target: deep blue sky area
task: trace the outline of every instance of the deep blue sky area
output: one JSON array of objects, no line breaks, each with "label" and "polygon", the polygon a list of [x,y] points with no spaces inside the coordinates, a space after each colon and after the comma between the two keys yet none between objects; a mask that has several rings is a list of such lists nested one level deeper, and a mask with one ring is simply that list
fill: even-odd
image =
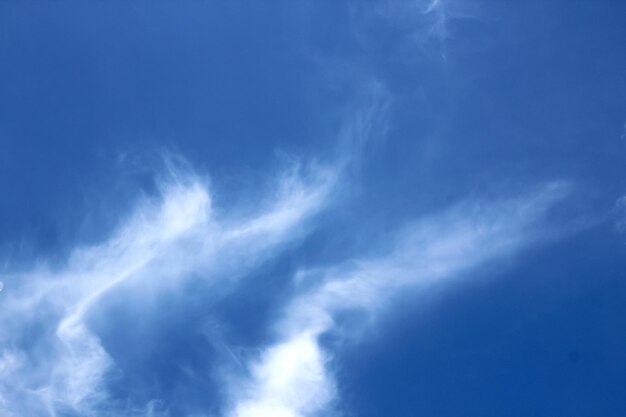
[{"label": "deep blue sky area", "polygon": [[626,1],[574,0],[158,1],[0,1],[0,284],[0,414],[9,417],[358,417],[555,417],[624,417],[626,413]]}]

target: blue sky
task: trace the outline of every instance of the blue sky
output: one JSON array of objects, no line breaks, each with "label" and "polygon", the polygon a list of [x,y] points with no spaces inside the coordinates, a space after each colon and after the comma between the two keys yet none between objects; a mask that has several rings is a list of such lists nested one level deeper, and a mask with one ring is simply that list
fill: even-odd
[{"label": "blue sky", "polygon": [[626,416],[626,101],[626,3],[619,1],[364,0],[360,1],[134,1],[0,1],[0,415],[8,417],[383,417]]}]

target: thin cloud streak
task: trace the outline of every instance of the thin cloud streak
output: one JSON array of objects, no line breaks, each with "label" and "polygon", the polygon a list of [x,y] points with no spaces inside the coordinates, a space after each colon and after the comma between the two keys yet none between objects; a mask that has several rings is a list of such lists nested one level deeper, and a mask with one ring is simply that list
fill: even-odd
[{"label": "thin cloud streak", "polygon": [[321,282],[312,289],[306,290],[289,303],[281,320],[276,324],[277,342],[263,351],[260,358],[249,364],[250,379],[236,382],[232,388],[233,405],[228,417],[258,417],[262,416],[297,417],[315,416],[322,412],[334,412],[333,406],[337,400],[337,389],[333,378],[329,353],[324,351],[319,340],[321,335],[342,330],[337,320],[338,312],[353,311],[368,315],[391,308],[390,300],[401,291],[412,290],[416,296],[434,285],[447,284],[472,268],[517,252],[529,244],[550,235],[544,231],[546,214],[553,205],[565,196],[567,187],[553,183],[533,194],[497,202],[482,202],[461,204],[442,214],[419,221],[402,231],[394,249],[387,254],[374,259],[351,262],[345,265],[312,272]]},{"label": "thin cloud streak", "polygon": [[613,210],[615,219],[614,224],[615,224],[615,228],[618,233],[622,233],[626,232],[626,196],[617,199]]}]

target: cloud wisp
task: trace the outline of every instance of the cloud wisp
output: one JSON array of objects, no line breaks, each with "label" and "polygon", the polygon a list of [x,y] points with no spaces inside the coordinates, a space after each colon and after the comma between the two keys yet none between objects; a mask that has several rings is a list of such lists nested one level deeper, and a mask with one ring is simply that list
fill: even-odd
[{"label": "cloud wisp", "polygon": [[322,335],[342,332],[339,315],[344,312],[353,312],[370,317],[383,309],[390,309],[394,295],[411,290],[416,298],[430,287],[449,283],[471,269],[515,253],[529,244],[550,235],[546,230],[546,216],[551,207],[566,194],[566,186],[551,184],[531,194],[502,201],[465,203],[456,206],[444,213],[418,221],[401,231],[396,242],[388,253],[368,259],[348,262],[343,265],[299,274],[299,280],[308,281],[307,274],[315,282],[289,302],[281,319],[275,324],[276,342],[263,350],[260,356],[249,363],[248,377],[233,384],[230,417],[307,417],[319,415],[334,415],[338,393],[332,373],[331,354],[324,350],[320,341]]},{"label": "cloud wisp", "polygon": [[[65,264],[55,269],[43,264],[24,274],[10,276],[0,304],[0,412],[8,417],[31,416],[168,416],[166,403],[159,413],[156,400],[137,410],[109,392],[110,377],[116,368],[116,358],[108,352],[89,322],[106,296],[114,291],[136,291],[139,287],[162,293],[202,275],[216,291],[236,291],[237,280],[305,235],[314,216],[332,204],[346,163],[342,160],[333,169],[317,164],[295,165],[281,174],[258,205],[235,211],[240,214],[227,216],[213,209],[210,192],[204,181],[189,171],[171,169],[156,198],[144,198],[110,238],[99,245],[74,250]],[[410,289],[417,298],[432,286],[445,285],[473,268],[515,253],[529,244],[550,235],[550,228],[545,229],[548,210],[568,192],[564,185],[552,184],[520,197],[490,201],[465,202],[439,214],[413,222],[398,232],[393,242],[376,242],[384,251],[334,266],[302,271],[296,275],[294,295],[284,303],[280,317],[271,328],[275,343],[262,347],[260,356],[244,363],[244,374],[219,373],[226,391],[225,417],[305,417],[336,414],[339,399],[330,352],[320,342],[323,335],[344,335],[340,316],[347,311],[368,318],[393,307],[393,297]]]},{"label": "cloud wisp", "polygon": [[0,334],[0,414],[7,417],[76,415],[85,416],[131,415],[110,397],[107,388],[107,375],[115,366],[115,360],[104,349],[97,335],[90,330],[86,320],[104,296],[127,281],[137,281],[154,291],[174,286],[194,273],[202,272],[211,279],[219,280],[222,287],[231,284],[248,269],[279,253],[280,249],[307,231],[307,221],[326,206],[335,183],[337,172],[320,166],[306,167],[295,165],[279,176],[266,197],[248,215],[239,217],[217,216],[212,208],[210,193],[206,185],[192,173],[172,170],[160,186],[160,197],[139,202],[133,213],[106,242],[92,247],[76,249],[63,267],[54,269],[42,264],[28,273],[11,276],[0,303],[0,319],[3,328]]},{"label": "cloud wisp", "polygon": [[401,52],[404,59],[408,56],[425,57],[446,63],[450,57],[449,50],[450,42],[455,40],[459,35],[459,23],[463,21],[482,21],[485,8],[481,1],[473,0],[401,0],[399,1],[384,1],[373,4],[358,2],[352,4],[352,22],[353,35],[363,48],[368,49],[381,43],[380,27],[388,26],[393,29],[388,32],[396,36],[395,41],[392,48],[388,48],[390,52]]}]

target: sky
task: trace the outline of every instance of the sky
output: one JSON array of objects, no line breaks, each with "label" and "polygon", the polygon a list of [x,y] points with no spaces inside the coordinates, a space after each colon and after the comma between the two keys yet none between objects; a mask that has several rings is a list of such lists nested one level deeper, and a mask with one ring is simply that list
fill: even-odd
[{"label": "sky", "polygon": [[202,1],[0,0],[0,415],[4,417],[440,417],[626,416],[626,53],[626,3],[618,0],[350,0]]}]

